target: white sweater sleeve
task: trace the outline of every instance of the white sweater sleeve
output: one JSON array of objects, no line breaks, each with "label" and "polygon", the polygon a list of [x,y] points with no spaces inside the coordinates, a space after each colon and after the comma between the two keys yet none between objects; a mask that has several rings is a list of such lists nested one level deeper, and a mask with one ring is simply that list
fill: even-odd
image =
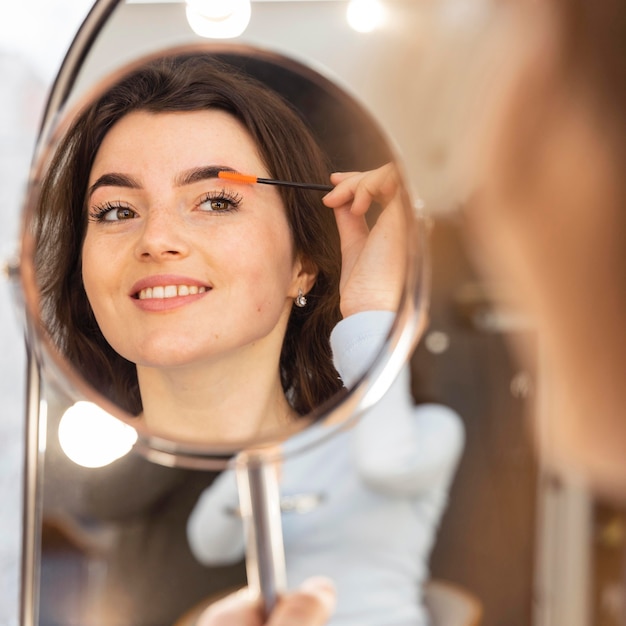
[{"label": "white sweater sleeve", "polygon": [[[414,405],[410,391],[410,372],[407,364],[382,399],[362,417],[356,427],[354,455],[358,470],[365,482],[372,488],[392,495],[405,496],[417,495],[434,487],[447,487],[453,476],[464,446],[464,431],[461,419],[451,408],[436,404]],[[331,341],[335,366],[347,386],[358,380],[375,357],[383,342],[394,318],[394,313],[385,311],[370,311],[351,316],[341,321],[332,332]]]},{"label": "white sweater sleeve", "polygon": [[245,552],[245,544],[242,520],[239,511],[238,493],[235,472],[228,469],[223,471],[201,495],[190,516],[187,523],[187,538],[192,553],[198,561],[206,565],[224,565],[234,563],[242,559]]}]

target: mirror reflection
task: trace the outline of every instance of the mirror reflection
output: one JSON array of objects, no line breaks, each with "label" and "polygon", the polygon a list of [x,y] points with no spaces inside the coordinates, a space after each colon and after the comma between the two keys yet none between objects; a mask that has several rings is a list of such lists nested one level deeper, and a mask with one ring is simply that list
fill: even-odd
[{"label": "mirror reflection", "polygon": [[[407,263],[407,199],[397,167],[379,150],[375,169],[340,173],[299,114],[274,91],[214,56],[182,52],[140,65],[82,109],[56,147],[38,194],[32,245],[43,323],[55,346],[90,385],[131,416],[135,427],[166,439],[198,443],[254,440],[282,429],[326,403],[343,387],[331,355],[330,334],[339,321],[365,312],[397,310]],[[375,351],[351,375],[350,387],[366,371]],[[375,321],[371,324],[384,336],[392,323]],[[341,119],[326,123],[330,136]],[[350,111],[365,115],[352,103]]]}]

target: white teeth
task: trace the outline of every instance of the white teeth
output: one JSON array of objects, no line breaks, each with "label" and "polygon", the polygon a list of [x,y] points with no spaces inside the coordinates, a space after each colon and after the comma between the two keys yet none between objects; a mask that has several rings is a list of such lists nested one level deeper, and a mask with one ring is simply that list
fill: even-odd
[{"label": "white teeth", "polygon": [[192,295],[206,292],[207,288],[203,286],[191,285],[167,285],[161,286],[149,287],[141,290],[138,294],[138,299],[142,300],[149,299],[164,299],[182,296]]}]

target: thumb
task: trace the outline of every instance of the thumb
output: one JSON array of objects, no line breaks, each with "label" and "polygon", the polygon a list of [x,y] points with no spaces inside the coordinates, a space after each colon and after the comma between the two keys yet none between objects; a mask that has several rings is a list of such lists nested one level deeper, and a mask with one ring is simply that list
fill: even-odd
[{"label": "thumb", "polygon": [[313,577],[308,579],[296,590],[283,597],[273,612],[266,626],[322,626],[327,623],[336,606],[336,590],[333,582],[325,577]]}]

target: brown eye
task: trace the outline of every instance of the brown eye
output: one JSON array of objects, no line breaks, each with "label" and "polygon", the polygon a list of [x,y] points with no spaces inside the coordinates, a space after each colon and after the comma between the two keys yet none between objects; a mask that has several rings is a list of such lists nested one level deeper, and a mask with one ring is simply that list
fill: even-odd
[{"label": "brown eye", "polygon": [[223,190],[218,193],[212,192],[205,195],[198,204],[198,208],[202,211],[207,212],[229,212],[237,210],[241,201],[241,196],[231,194]]},{"label": "brown eye", "polygon": [[208,205],[211,210],[218,211],[228,210],[231,206],[229,202],[225,200],[221,199],[209,199],[203,203],[204,206]]},{"label": "brown eye", "polygon": [[105,222],[122,221],[132,219],[138,217],[137,213],[129,207],[108,203],[102,206],[95,207],[90,214],[90,219],[97,222]]},{"label": "brown eye", "polygon": [[132,210],[124,207],[109,211],[104,219],[108,221],[124,220],[129,219],[136,217],[136,213]]}]

